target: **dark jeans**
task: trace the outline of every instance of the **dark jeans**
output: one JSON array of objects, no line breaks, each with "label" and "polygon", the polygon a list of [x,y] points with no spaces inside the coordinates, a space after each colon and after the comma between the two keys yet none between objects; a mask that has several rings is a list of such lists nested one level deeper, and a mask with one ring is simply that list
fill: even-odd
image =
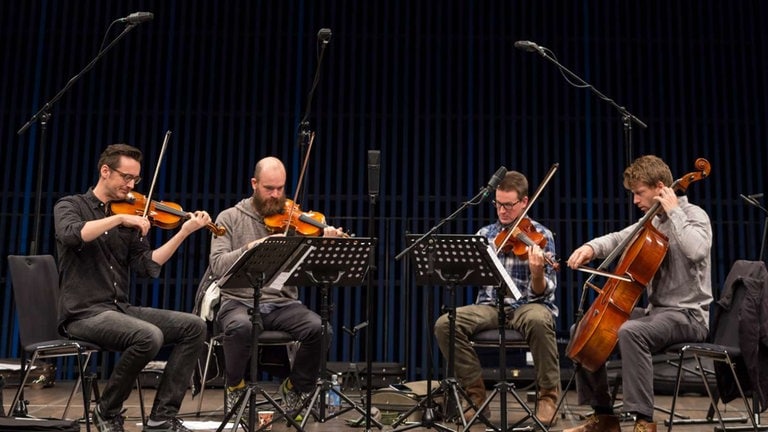
[{"label": "dark jeans", "polygon": [[113,311],[104,312],[92,317],[67,323],[66,331],[71,337],[95,343],[105,350],[122,353],[101,395],[100,410],[105,415],[110,416],[120,413],[123,403],[129,396],[137,377],[146,364],[155,358],[162,346],[174,344],[157,390],[150,417],[154,420],[164,420],[177,415],[189,384],[192,373],[204,344],[206,326],[203,320],[196,316],[188,313],[143,307],[128,307],[125,312]]},{"label": "dark jeans", "polygon": [[[293,303],[276,309],[268,314],[261,317],[264,329],[287,332],[301,344],[296,354],[293,367],[289,376],[294,386],[301,392],[310,392],[314,387],[318,377],[321,357],[327,354],[321,352],[322,329],[320,316],[300,303]],[[220,308],[217,318],[224,333],[223,344],[227,385],[234,386],[243,379],[248,362],[251,357],[252,343],[252,325],[247,306],[237,301],[224,300]],[[326,347],[327,352],[332,331],[329,325]]]}]

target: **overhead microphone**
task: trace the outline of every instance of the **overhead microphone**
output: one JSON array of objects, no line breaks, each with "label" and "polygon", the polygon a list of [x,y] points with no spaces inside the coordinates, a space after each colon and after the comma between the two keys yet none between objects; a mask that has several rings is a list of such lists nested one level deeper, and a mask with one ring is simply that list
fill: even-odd
[{"label": "overhead microphone", "polygon": [[514,46],[519,49],[530,52],[543,52],[543,48],[537,44],[533,42],[529,41],[521,41],[523,40],[514,42]]},{"label": "overhead microphone", "polygon": [[135,24],[139,24],[145,22],[150,21],[154,18],[154,14],[150,12],[134,12],[126,17],[118,19],[117,21],[123,23]]},{"label": "overhead microphone", "polygon": [[328,44],[332,36],[332,34],[331,29],[327,28],[322,28],[318,31],[317,38],[318,36],[318,41]]}]

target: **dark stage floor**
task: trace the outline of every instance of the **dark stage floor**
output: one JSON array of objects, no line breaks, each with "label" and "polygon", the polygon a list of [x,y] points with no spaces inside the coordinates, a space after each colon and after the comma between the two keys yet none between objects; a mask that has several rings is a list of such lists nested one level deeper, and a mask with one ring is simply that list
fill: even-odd
[{"label": "dark stage floor", "polygon": [[[182,406],[181,415],[188,427],[192,429],[209,431],[217,429],[223,418],[223,389],[216,388],[205,391],[200,416],[196,415],[198,398],[192,399],[189,392]],[[26,388],[26,398],[29,402],[29,415],[43,417],[61,417],[67,397],[72,387],[72,382],[58,382],[52,388]],[[304,430],[315,432],[346,430],[364,430],[363,427],[353,427],[348,425],[346,420],[359,418],[360,414],[353,410],[323,423],[310,418]],[[575,406],[576,396],[572,390],[567,395],[562,411],[564,416],[549,430],[556,431],[581,423],[580,416],[589,411],[588,407]],[[678,399],[678,413],[698,419],[705,417],[708,409],[708,398],[696,395],[688,395]],[[134,391],[125,406],[127,418],[126,431],[141,431],[138,393]],[[511,395],[509,395],[507,414],[510,424],[524,417],[526,413]],[[730,418],[744,417],[744,408],[742,403],[732,403],[724,407],[723,416]],[[674,425],[673,431],[705,431],[714,430],[716,424]],[[500,416],[498,395],[491,403],[491,421],[498,424]],[[11,387],[4,390],[3,395],[6,411],[16,389]],[[671,404],[671,396],[658,396],[656,402],[658,407],[668,408]],[[69,417],[75,418],[82,412],[82,404],[76,401],[69,412]],[[663,423],[668,414],[657,411],[656,419],[659,424],[659,430],[667,430]],[[260,383],[268,393],[276,395],[277,383]],[[151,389],[144,389],[146,404],[151,405],[155,391]],[[385,412],[384,424],[392,418],[387,412],[386,403],[382,402],[376,407]],[[631,431],[633,424],[628,418],[622,425],[622,431]],[[274,430],[296,430],[283,423],[275,425]],[[352,400],[361,400],[356,392],[347,392]],[[476,431],[484,430],[485,426],[481,424],[472,426],[471,430]],[[459,425],[442,423],[452,430],[460,430]],[[527,400],[526,392],[522,390],[518,393],[522,400]],[[411,430],[421,431],[438,428],[417,427]],[[746,426],[746,424],[729,422],[726,426]],[[394,430],[390,425],[385,424],[383,430]],[[409,424],[398,426],[399,430]],[[223,430],[231,430],[230,425]],[[80,430],[86,430],[83,424]],[[413,416],[418,420],[421,416]],[[522,425],[530,425],[530,421]]]}]

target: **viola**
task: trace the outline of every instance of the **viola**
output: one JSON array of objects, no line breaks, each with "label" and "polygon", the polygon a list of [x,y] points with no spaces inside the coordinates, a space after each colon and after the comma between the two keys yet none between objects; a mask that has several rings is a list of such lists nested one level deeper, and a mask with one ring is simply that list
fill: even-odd
[{"label": "viola", "polygon": [[[621,253],[621,259],[615,267],[613,274],[601,289],[590,282],[591,278],[585,282],[585,286],[593,289],[599,294],[582,319],[578,322],[567,349],[567,356],[591,372],[595,372],[607,359],[613,351],[618,341],[618,331],[622,324],[626,322],[648,284],[653,278],[664,258],[668,249],[668,238],[652,225],[652,221],[661,209],[661,205],[658,201],[638,223],[635,231],[628,236],[625,241],[619,244],[598,269],[601,270],[611,262],[614,257]],[[695,161],[695,167],[700,171],[689,173],[674,182],[671,189],[684,192],[690,184],[709,176],[711,166],[707,160],[700,158]]]},{"label": "viola", "polygon": [[[146,209],[148,209],[146,215],[152,225],[162,229],[174,229],[179,226],[182,222],[191,218],[190,213],[184,211],[178,203],[158,201],[152,200],[147,208],[147,199],[144,195],[134,191],[130,191],[124,201],[115,201],[110,203],[111,214],[144,215]],[[212,223],[208,223],[206,227],[216,236],[221,236],[226,233],[226,229],[221,226],[217,226]]]},{"label": "viola", "polygon": [[[310,211],[305,212],[301,210],[300,205],[289,199],[286,200],[283,212],[268,216],[264,218],[264,222],[267,228],[273,233],[282,233],[290,230],[295,232],[304,236],[320,236],[328,225],[324,223],[326,217],[321,213]],[[343,236],[348,238],[348,235]]]},{"label": "viola", "polygon": [[[542,249],[547,245],[547,239],[543,234],[537,231],[535,227],[528,217],[524,217],[520,221],[511,231],[506,227],[501,230],[494,240],[497,251],[505,253],[512,253],[523,261],[528,259],[528,247],[537,246]],[[557,271],[559,268],[559,264],[546,254],[544,254],[545,261]]]}]

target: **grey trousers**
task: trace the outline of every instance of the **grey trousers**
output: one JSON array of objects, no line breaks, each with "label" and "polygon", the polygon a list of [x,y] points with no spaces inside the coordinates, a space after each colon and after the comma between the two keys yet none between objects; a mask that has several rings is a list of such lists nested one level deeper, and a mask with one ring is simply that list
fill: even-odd
[{"label": "grey trousers", "polygon": [[[704,324],[696,320],[687,310],[667,308],[653,308],[649,315],[644,308],[636,308],[632,313],[630,319],[621,326],[618,332],[618,345],[622,362],[623,411],[645,415],[652,418],[654,410],[653,373],[652,355],[675,343],[705,341],[709,329]],[[593,407],[611,407],[606,367],[604,365],[593,373],[580,367],[576,376],[576,381],[579,404],[589,404]]]},{"label": "grey trousers", "polygon": [[121,352],[121,356],[116,364],[108,381],[101,394],[100,408],[103,414],[111,416],[121,413],[123,403],[129,396],[137,376],[149,361],[153,360],[163,345],[174,345],[167,362],[155,398],[150,417],[154,420],[165,420],[177,416],[191,378],[197,360],[204,346],[205,324],[198,316],[189,313],[151,308],[133,306],[126,308],[124,312],[114,311],[106,311],[95,316],[71,322],[66,325],[66,331],[71,337],[96,343],[105,350]]}]

